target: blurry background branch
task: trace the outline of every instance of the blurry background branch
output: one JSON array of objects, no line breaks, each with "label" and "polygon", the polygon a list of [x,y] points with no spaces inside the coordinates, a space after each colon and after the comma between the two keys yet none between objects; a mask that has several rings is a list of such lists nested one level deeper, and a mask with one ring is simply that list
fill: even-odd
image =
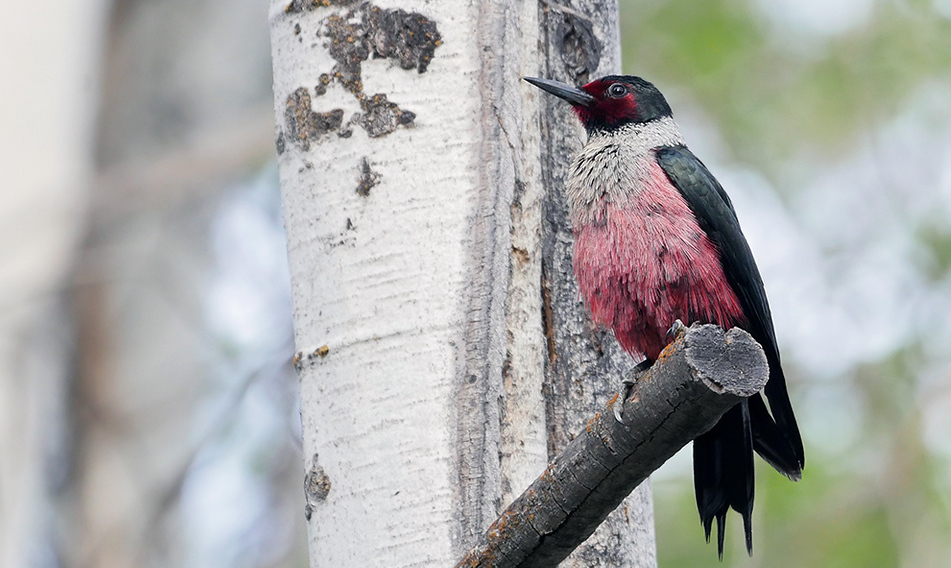
[{"label": "blurry background branch", "polygon": [[237,183],[273,159],[274,149],[273,135],[274,127],[273,113],[267,107],[259,106],[238,117],[233,123],[211,125],[201,128],[180,145],[173,146],[161,154],[144,159],[134,157],[101,170],[95,182],[97,188],[93,204],[98,223],[107,224],[135,214],[166,208],[201,197],[210,198],[221,192],[223,185]]}]

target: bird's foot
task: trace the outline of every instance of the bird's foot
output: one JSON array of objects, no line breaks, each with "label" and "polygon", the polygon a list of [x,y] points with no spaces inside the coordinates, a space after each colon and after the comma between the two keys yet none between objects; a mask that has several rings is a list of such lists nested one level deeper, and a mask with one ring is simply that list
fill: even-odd
[{"label": "bird's foot", "polygon": [[666,334],[666,339],[668,343],[671,343],[680,337],[687,329],[686,325],[678,318],[672,325]]},{"label": "bird's foot", "polygon": [[653,363],[650,359],[645,359],[628,372],[622,380],[622,389],[615,401],[613,408],[614,417],[619,423],[623,423],[623,419],[622,412],[624,403],[630,394],[634,386],[643,375],[649,370]]}]

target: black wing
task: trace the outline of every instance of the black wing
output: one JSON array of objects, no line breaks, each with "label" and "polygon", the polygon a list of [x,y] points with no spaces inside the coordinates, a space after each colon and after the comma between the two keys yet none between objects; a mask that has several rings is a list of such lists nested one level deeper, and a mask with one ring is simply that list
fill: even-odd
[{"label": "black wing", "polygon": [[655,151],[658,163],[690,207],[700,226],[720,252],[720,259],[730,286],[737,295],[748,321],[748,331],[763,347],[769,364],[770,376],[764,391],[769,404],[769,412],[758,394],[750,399],[750,416],[752,424],[754,448],[765,460],[782,473],[797,480],[804,465],[804,453],[801,438],[788,395],[766,294],[762,280],[729,198],[722,187],[699,159],[685,146],[659,148]]}]

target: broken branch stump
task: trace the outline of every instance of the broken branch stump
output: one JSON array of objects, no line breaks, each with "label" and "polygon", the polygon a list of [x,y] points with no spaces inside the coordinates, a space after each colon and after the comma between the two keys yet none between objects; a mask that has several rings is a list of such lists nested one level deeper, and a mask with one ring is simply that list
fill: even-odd
[{"label": "broken branch stump", "polygon": [[[768,366],[762,349],[747,332],[736,327],[726,332],[717,326],[693,324],[665,349],[653,366],[638,379],[625,401],[616,397],[589,421],[585,429],[550,464],[543,474],[501,514],[479,541],[458,564],[456,568],[522,568],[555,566],[588,538],[613,509],[655,470],[687,443],[711,428],[723,413],[743,399],[761,390],[768,380]],[[613,406],[623,402],[622,423],[616,420]]]}]

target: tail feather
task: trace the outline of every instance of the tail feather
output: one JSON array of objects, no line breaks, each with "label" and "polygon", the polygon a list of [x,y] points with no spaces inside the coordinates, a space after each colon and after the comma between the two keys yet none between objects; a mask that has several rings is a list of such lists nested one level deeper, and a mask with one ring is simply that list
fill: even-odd
[{"label": "tail feather", "polygon": [[801,459],[793,446],[793,442],[784,434],[782,429],[772,419],[760,394],[756,394],[749,399],[749,407],[752,431],[753,448],[764,460],[782,474],[795,481],[801,480],[802,468]]},{"label": "tail feather", "polygon": [[[770,376],[763,393],[769,402],[769,412],[766,411],[762,398],[758,396],[764,414],[768,419],[770,411],[773,417],[768,421],[774,425],[779,435],[787,441],[790,459],[796,460],[800,473],[805,464],[804,450],[802,440],[788,394],[784,374],[779,359],[778,353],[774,348],[767,350],[767,356],[770,372]],[[754,431],[758,430],[758,421],[754,412],[753,423]],[[790,475],[784,471],[780,470],[783,474]]]},{"label": "tail feather", "polygon": [[721,559],[723,554],[727,512],[731,507],[743,517],[747,551],[752,555],[752,540],[751,519],[754,495],[753,445],[748,402],[744,400],[725,413],[714,427],[694,440],[694,477],[696,496],[701,522],[709,542],[713,521],[717,522],[718,552]]}]

